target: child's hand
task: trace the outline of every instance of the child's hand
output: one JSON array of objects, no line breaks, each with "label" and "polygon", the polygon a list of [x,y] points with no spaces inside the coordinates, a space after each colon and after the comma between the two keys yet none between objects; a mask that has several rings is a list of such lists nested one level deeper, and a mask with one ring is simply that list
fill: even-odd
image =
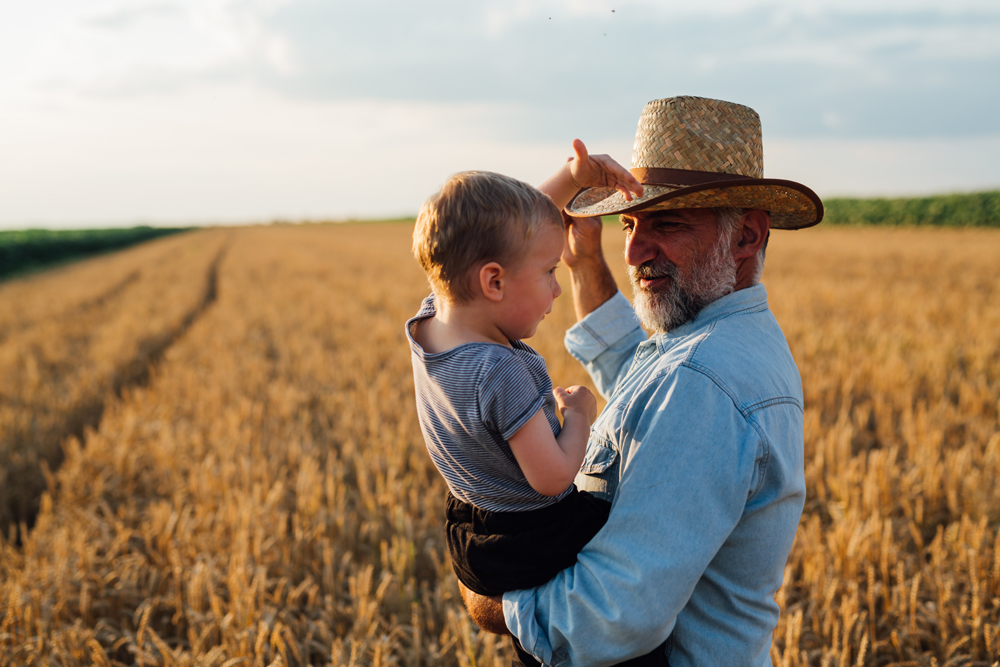
[{"label": "child's hand", "polygon": [[596,418],[597,410],[597,400],[591,391],[585,387],[576,385],[568,388],[556,387],[553,391],[559,410],[565,418],[567,411],[571,410],[579,412],[586,417],[588,425],[593,423]]},{"label": "child's hand", "polygon": [[575,157],[570,159],[569,169],[572,182],[577,188],[605,186],[614,188],[621,192],[627,201],[632,201],[633,196],[643,196],[643,187],[631,173],[607,155],[589,155],[583,142],[578,139],[574,139],[573,146]]}]

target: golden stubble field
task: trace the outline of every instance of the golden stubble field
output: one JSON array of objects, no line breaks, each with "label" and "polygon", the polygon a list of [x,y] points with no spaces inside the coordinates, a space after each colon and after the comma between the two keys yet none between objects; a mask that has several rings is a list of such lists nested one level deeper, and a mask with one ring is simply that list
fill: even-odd
[{"label": "golden stubble field", "polygon": [[[204,230],[156,242],[0,286],[0,665],[430,665],[499,665],[508,663],[507,644],[474,628],[461,607],[442,536],[444,487],[424,450],[413,408],[411,369],[401,326],[428,290],[409,249],[409,224],[344,224]],[[805,395],[807,504],[778,599],[785,609],[771,649],[775,665],[993,665],[1000,659],[1000,533],[1000,231],[827,229],[774,233],[763,280],[802,373]],[[586,383],[586,375],[561,347],[562,332],[572,321],[571,302],[563,297],[533,339],[557,384]],[[613,227],[606,229],[608,252],[616,269],[623,238]]]}]

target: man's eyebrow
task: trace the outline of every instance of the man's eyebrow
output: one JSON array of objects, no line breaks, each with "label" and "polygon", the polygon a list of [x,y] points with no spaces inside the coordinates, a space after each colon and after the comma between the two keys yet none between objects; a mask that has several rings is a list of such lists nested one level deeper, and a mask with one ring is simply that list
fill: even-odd
[{"label": "man's eyebrow", "polygon": [[[687,222],[687,218],[675,211],[668,210],[664,211],[658,211],[645,214],[645,219],[651,221]],[[622,214],[621,221],[623,224],[636,222],[638,218],[633,215]]]}]

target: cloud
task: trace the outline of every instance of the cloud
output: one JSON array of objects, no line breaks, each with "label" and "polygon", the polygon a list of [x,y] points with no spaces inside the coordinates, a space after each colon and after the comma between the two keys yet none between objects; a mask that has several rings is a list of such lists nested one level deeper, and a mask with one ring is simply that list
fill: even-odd
[{"label": "cloud", "polygon": [[[77,78],[74,88],[89,96],[112,97],[176,93],[177,89],[224,83],[247,84],[306,102],[366,100],[508,104],[524,110],[522,122],[502,124],[494,131],[513,139],[543,138],[568,130],[591,136],[630,133],[641,106],[650,99],[679,94],[694,94],[746,102],[763,114],[766,131],[780,136],[860,138],[976,135],[1000,131],[1000,120],[993,110],[1000,104],[1000,5],[982,0],[956,0],[945,6],[929,0],[863,2],[859,0],[663,2],[659,0],[488,0],[472,3],[455,0],[398,1],[240,0],[179,0],[112,7],[85,19],[87,26],[107,28],[90,49],[125,54]],[[76,49],[89,48],[80,37]]]},{"label": "cloud", "polygon": [[511,111],[502,105],[362,102],[302,102],[244,87],[217,91],[201,89],[177,93],[171,106],[149,96],[117,100],[111,105],[96,99],[68,119],[61,109],[6,109],[7,124],[0,126],[0,143],[9,159],[0,163],[0,228],[90,220],[104,224],[142,221],[174,222],[263,221],[276,218],[383,217],[414,214],[421,204],[451,173],[472,168],[495,170],[538,184],[562,164],[570,148],[568,140],[552,143],[490,141],[481,134],[481,124],[501,124]]},{"label": "cloud", "polygon": [[184,15],[183,6],[176,2],[151,2],[123,5],[100,11],[83,18],[84,25],[91,27],[106,29],[125,29],[147,19],[180,18]]},{"label": "cloud", "polygon": [[910,196],[940,193],[979,191],[995,189],[1000,185],[1000,134],[963,139],[879,140],[776,140],[765,143],[765,174],[771,177],[797,180],[811,186],[823,197],[842,196]]},{"label": "cloud", "polygon": [[[0,153],[0,222],[254,219],[413,213],[450,172],[473,168],[492,169],[538,183],[565,158],[574,136],[627,164],[639,111],[649,99],[687,93],[733,100],[753,106],[763,117],[766,175],[803,181],[824,195],[913,193],[996,187],[1000,184],[1000,7],[994,0],[877,0],[700,0],[461,0],[339,2],[332,0],[181,0],[93,5],[91,0],[39,0],[45,12],[0,4]],[[408,175],[391,183],[376,178],[388,169]]]},{"label": "cloud", "polygon": [[[592,132],[625,104],[632,117],[647,99],[687,93],[734,99],[769,108],[771,127],[786,136],[955,136],[997,131],[1000,125],[994,110],[1000,102],[1000,12],[982,9],[964,14],[919,5],[910,12],[898,5],[882,11],[848,11],[828,2],[803,11],[784,3],[760,3],[747,9],[722,8],[713,2],[706,12],[671,15],[632,3],[607,11],[608,3],[592,2],[561,15],[555,3],[500,7],[488,4],[463,10],[448,2],[394,6],[394,21],[384,21],[389,3],[342,4],[293,2],[282,6],[267,19],[267,30],[284,37],[301,68],[289,76],[256,60],[245,62],[244,76],[285,94],[325,100],[358,98],[475,101],[512,101],[534,109],[543,135],[575,116]],[[835,125],[824,122],[824,114],[831,109],[843,120]]]}]

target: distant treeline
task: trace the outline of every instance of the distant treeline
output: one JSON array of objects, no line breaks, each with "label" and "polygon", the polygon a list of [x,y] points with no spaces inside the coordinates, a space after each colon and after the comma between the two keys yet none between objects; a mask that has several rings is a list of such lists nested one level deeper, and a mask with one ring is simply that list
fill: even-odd
[{"label": "distant treeline", "polygon": [[186,231],[192,228],[155,228],[147,226],[128,228],[77,230],[49,230],[37,229],[18,231],[0,231],[0,278],[45,267],[50,265],[127,247],[151,239]]},{"label": "distant treeline", "polygon": [[824,200],[825,213],[824,224],[903,226],[950,226],[1000,227],[1000,190],[978,193],[945,195],[917,198],[870,199],[834,198]]}]

